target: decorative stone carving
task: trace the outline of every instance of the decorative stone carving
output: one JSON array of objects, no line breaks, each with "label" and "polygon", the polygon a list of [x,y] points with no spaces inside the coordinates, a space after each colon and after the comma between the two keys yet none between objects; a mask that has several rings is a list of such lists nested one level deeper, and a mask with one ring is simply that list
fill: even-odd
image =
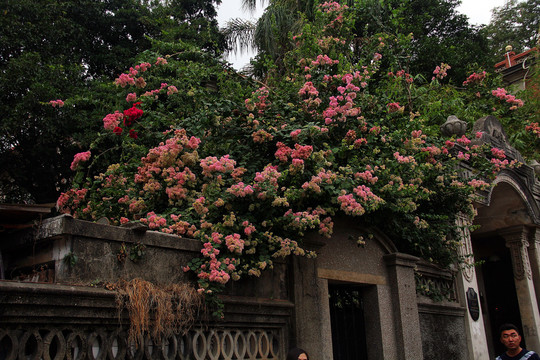
[{"label": "decorative stone carving", "polygon": [[481,141],[488,142],[496,143],[499,147],[503,148],[507,146],[507,136],[499,120],[493,116],[490,115],[479,119],[475,123],[473,128],[473,132],[482,132],[483,134]]},{"label": "decorative stone carving", "polygon": [[467,123],[461,120],[454,115],[450,115],[452,116],[448,116],[447,121],[440,127],[442,134],[449,137],[455,135],[459,137],[463,136],[465,134],[467,127]]},{"label": "decorative stone carving", "polygon": [[534,160],[532,160],[529,164],[533,169],[536,174],[539,175],[540,175],[540,163],[538,161]]},{"label": "decorative stone carving", "polygon": [[470,231],[468,227],[469,222],[465,216],[459,215],[457,221],[457,225],[459,226],[460,230],[459,229],[461,239],[460,240],[459,254],[463,259],[463,264],[460,269],[464,277],[469,283],[472,282],[474,274],[473,252],[471,240]]},{"label": "decorative stone carving", "polygon": [[526,229],[521,229],[517,232],[502,234],[506,240],[506,245],[510,250],[512,261],[514,276],[516,280],[522,280],[526,278],[530,280],[532,279],[532,273],[527,250],[529,243],[527,240],[527,234]]}]

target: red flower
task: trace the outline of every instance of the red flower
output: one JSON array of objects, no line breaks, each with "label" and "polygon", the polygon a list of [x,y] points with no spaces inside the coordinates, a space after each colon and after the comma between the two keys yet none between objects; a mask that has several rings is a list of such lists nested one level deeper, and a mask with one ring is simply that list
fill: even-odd
[{"label": "red flower", "polygon": [[121,135],[123,130],[123,129],[117,126],[117,127],[114,128],[113,132],[117,135]]},{"label": "red flower", "polygon": [[137,119],[141,118],[143,114],[143,110],[142,110],[136,107],[141,103],[139,102],[138,102],[134,104],[131,108],[124,110],[123,115],[124,113],[124,125],[128,127],[132,126],[132,125]]},{"label": "red flower", "polygon": [[138,134],[137,131],[133,130],[134,129],[130,129],[129,133],[129,137],[134,138],[132,139],[136,139],[138,138]]}]

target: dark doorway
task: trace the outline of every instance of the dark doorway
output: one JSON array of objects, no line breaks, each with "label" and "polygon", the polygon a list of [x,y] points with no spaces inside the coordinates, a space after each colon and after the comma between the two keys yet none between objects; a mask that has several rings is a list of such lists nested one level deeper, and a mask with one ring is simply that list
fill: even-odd
[{"label": "dark doorway", "polygon": [[357,285],[329,284],[329,296],[332,336],[333,356],[334,360],[367,360],[366,333],[364,317],[364,310],[362,294],[362,287]]},{"label": "dark doorway", "polygon": [[[489,330],[487,333],[491,338],[489,342],[493,345],[494,354],[499,354],[505,350],[502,344],[500,343],[498,330],[501,325],[507,323],[512,323],[518,327],[523,335],[518,300],[514,280],[512,264],[509,250],[505,245],[504,239],[496,237],[477,240],[474,244],[475,250],[484,255],[481,257],[482,263],[480,268],[481,272],[479,279],[482,279],[485,296],[481,298],[484,316],[488,317],[486,324]],[[526,342],[522,339],[522,346]]]}]

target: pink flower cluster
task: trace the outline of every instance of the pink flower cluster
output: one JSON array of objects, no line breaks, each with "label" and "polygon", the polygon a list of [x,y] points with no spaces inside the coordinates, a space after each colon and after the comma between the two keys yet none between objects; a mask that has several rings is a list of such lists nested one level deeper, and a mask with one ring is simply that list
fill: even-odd
[{"label": "pink flower cluster", "polygon": [[401,105],[397,102],[392,102],[394,103],[389,103],[387,104],[388,112],[391,113],[398,112],[403,113],[404,111],[404,106],[399,106]]},{"label": "pink flower cluster", "polygon": [[63,100],[57,99],[59,100],[52,100],[48,102],[54,107],[58,106],[59,108],[64,106],[65,104]]},{"label": "pink flower cluster", "polygon": [[253,141],[256,143],[263,143],[268,141],[272,141],[273,137],[273,135],[269,133],[265,130],[264,129],[260,129],[252,134]]},{"label": "pink flower cluster", "polygon": [[230,252],[234,253],[241,254],[244,248],[245,242],[241,239],[240,234],[234,233],[234,234],[226,236],[225,238],[225,242],[227,247]]},{"label": "pink flower cluster", "polygon": [[362,172],[358,172],[354,174],[354,178],[357,179],[361,179],[371,184],[375,184],[378,180],[378,177],[376,176],[372,176],[374,175],[374,171],[370,169],[365,170],[367,171]]},{"label": "pink flower cluster", "polygon": [[413,78],[410,74],[405,72],[405,70],[399,70],[394,74],[393,72],[389,72],[388,75],[390,77],[394,77],[398,79],[404,79],[406,83],[410,84],[413,83],[414,79]]},{"label": "pink flower cluster", "polygon": [[443,63],[441,63],[441,65],[436,67],[434,71],[433,70],[434,77],[432,77],[432,80],[438,79],[442,79],[446,77],[447,75],[447,71],[452,68],[451,67],[450,65]]},{"label": "pink flower cluster", "polygon": [[393,155],[396,160],[400,163],[403,164],[408,163],[412,164],[416,164],[416,161],[413,156],[404,156],[399,153],[400,152],[395,152]]},{"label": "pink flower cluster", "polygon": [[309,145],[301,145],[297,143],[295,144],[295,148],[291,153],[291,157],[294,159],[308,159],[311,155],[313,151],[313,146]]},{"label": "pink flower cluster", "polygon": [[158,98],[158,94],[164,89],[166,88],[170,88],[168,84],[166,83],[162,83],[159,88],[147,91],[143,94],[142,93],[141,97],[147,97],[151,98],[152,96],[155,100],[156,99]]},{"label": "pink flower cluster", "polygon": [[258,192],[257,197],[261,199],[265,199],[271,194],[276,192],[278,187],[278,180],[281,175],[281,173],[277,170],[277,166],[267,165],[262,172],[257,172],[254,179],[255,183],[253,186],[254,190]]},{"label": "pink flower cluster", "polygon": [[524,102],[521,100],[516,98],[514,95],[508,94],[504,88],[497,88],[496,90],[492,90],[492,95],[500,99],[501,100],[511,104],[510,110],[514,110],[524,105]]},{"label": "pink flower cluster", "polygon": [[340,3],[333,1],[335,2],[333,2],[327,1],[329,2],[325,2],[320,5],[321,10],[325,12],[332,12],[339,11],[343,9],[347,9],[349,7],[346,5],[341,5]]},{"label": "pink flower cluster", "polygon": [[115,80],[115,84],[123,88],[129,85],[134,85],[140,88],[146,87],[146,83],[142,77],[136,78],[139,72],[145,72],[151,67],[150,63],[145,62],[133,67],[135,68],[131,67],[128,73],[123,73]]},{"label": "pink flower cluster", "polygon": [[457,140],[455,141],[464,146],[466,146],[470,145],[471,141],[472,140],[468,139],[464,134],[461,138],[455,139]]},{"label": "pink flower cluster", "polygon": [[339,62],[339,60],[333,60],[327,55],[318,55],[316,59],[311,62],[311,66],[315,66],[314,67],[318,66],[331,65],[338,64]]},{"label": "pink flower cluster", "polygon": [[287,227],[295,230],[302,234],[305,230],[314,228],[320,224],[320,219],[319,215],[323,215],[327,213],[319,207],[313,211],[310,207],[305,211],[298,212],[294,212],[290,209],[282,216],[285,218],[289,218],[290,221]]},{"label": "pink flower cluster", "polygon": [[331,171],[325,169],[321,169],[317,175],[312,177],[310,181],[306,182],[302,185],[302,189],[314,191],[316,194],[321,192],[320,184],[324,183],[328,184],[332,184],[337,177],[337,175]]},{"label": "pink flower cluster", "polygon": [[[354,80],[361,80],[364,78],[369,78],[369,75],[362,75],[358,72],[351,74],[346,74],[340,77],[333,77],[337,79],[341,78],[341,80],[346,86],[338,86],[337,88],[339,95],[329,97],[329,105],[322,113],[326,125],[332,124],[335,120],[343,122],[347,120],[347,116],[358,116],[362,112],[360,108],[356,106],[355,101],[357,93],[361,88],[353,83]],[[329,82],[333,78],[328,78]]]},{"label": "pink flower cluster", "polygon": [[155,63],[155,65],[166,65],[168,63],[166,59],[161,57],[158,57]]},{"label": "pink flower cluster", "polygon": [[120,123],[123,119],[124,114],[118,111],[115,111],[115,113],[106,115],[103,119],[104,127],[107,130],[114,131],[114,130]]},{"label": "pink flower cluster", "polygon": [[302,130],[301,129],[298,129],[291,131],[290,135],[292,139],[296,141],[298,140],[298,136],[300,135]]},{"label": "pink flower cluster", "polygon": [[468,185],[474,188],[483,190],[491,186],[490,185],[490,184],[482,180],[474,179],[470,181],[469,180]]},{"label": "pink flower cluster", "polygon": [[74,157],[74,159],[71,164],[70,169],[74,171],[78,169],[82,162],[85,162],[89,160],[91,156],[91,152],[90,151],[86,151],[86,152],[77,153]]},{"label": "pink flower cluster", "polygon": [[223,155],[218,161],[217,157],[210,156],[200,161],[200,165],[203,169],[202,174],[207,177],[211,177],[213,173],[221,173],[232,172],[234,169],[237,162],[229,158],[229,155]]},{"label": "pink flower cluster", "polygon": [[503,149],[493,148],[491,148],[491,152],[494,157],[501,159],[505,159],[506,157],[505,153]]},{"label": "pink flower cluster", "polygon": [[76,209],[84,200],[88,191],[87,187],[82,189],[70,189],[65,193],[61,193],[57,201],[56,208],[57,206],[58,211],[62,213],[71,214],[72,210]]},{"label": "pink flower cluster", "polygon": [[153,211],[148,213],[146,218],[142,218],[140,219],[141,223],[146,224],[147,224],[149,228],[153,230],[161,228],[165,226],[167,222],[165,218],[156,214]]},{"label": "pink flower cluster", "polygon": [[178,89],[175,86],[171,85],[172,86],[168,86],[167,91],[167,95],[169,95],[169,96],[173,94],[178,93]]},{"label": "pink flower cluster", "polygon": [[205,197],[202,196],[198,198],[192,203],[192,205],[197,214],[201,215],[199,216],[204,216],[209,210],[205,205],[206,201]]},{"label": "pink flower cluster", "polygon": [[256,91],[251,94],[256,96],[256,100],[248,99],[245,100],[246,109],[249,111],[254,111],[256,108],[261,115],[264,111],[270,104],[267,100],[269,93],[268,87],[263,86]]},{"label": "pink flower cluster", "polygon": [[532,122],[532,123],[526,126],[525,129],[527,131],[529,131],[537,135],[540,139],[540,127],[538,122]]},{"label": "pink flower cluster", "polygon": [[135,102],[137,99],[137,94],[135,93],[129,93],[126,97],[126,102]]},{"label": "pink flower cluster", "polygon": [[482,83],[486,76],[486,72],[484,70],[483,72],[478,74],[474,72],[475,73],[472,74],[463,82],[463,86],[473,85],[477,85]]},{"label": "pink flower cluster", "polygon": [[292,153],[292,149],[281,142],[279,142],[275,145],[279,148],[278,149],[275,153],[275,157],[279,160],[283,162],[287,162],[288,160],[288,156]]},{"label": "pink flower cluster", "polygon": [[365,209],[364,208],[361,204],[357,202],[353,195],[354,194],[343,194],[338,197],[338,201],[340,204],[341,209],[348,215],[357,216],[363,215],[365,213]]},{"label": "pink flower cluster", "polygon": [[257,231],[256,230],[255,226],[247,221],[244,221],[242,224],[242,225],[244,228],[244,233],[248,236],[249,236],[253,233]]},{"label": "pink flower cluster", "polygon": [[226,190],[229,193],[237,197],[245,197],[254,193],[253,187],[251,185],[247,185],[242,182],[233,185]]},{"label": "pink flower cluster", "polygon": [[494,165],[495,169],[494,173],[495,172],[497,172],[508,167],[510,167],[514,166],[517,162],[517,160],[513,160],[509,162],[508,159],[500,160],[502,159],[496,158],[492,158],[491,160],[491,164]]},{"label": "pink flower cluster", "polygon": [[[358,202],[353,194],[347,194],[344,190],[341,195],[338,197],[338,201],[342,210],[348,215],[359,216],[365,214],[365,208]],[[375,209],[385,201],[378,196],[373,193],[370,188],[364,185],[360,185],[353,189],[353,193],[361,200],[363,204],[371,209]]]},{"label": "pink flower cluster", "polygon": [[319,93],[317,89],[316,89],[311,81],[307,81],[303,86],[298,92],[298,95],[301,96],[315,97],[319,95]]}]

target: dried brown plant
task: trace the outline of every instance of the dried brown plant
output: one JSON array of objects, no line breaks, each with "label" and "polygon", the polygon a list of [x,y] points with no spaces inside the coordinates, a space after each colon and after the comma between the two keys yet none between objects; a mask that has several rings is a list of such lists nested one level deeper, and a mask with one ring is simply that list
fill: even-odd
[{"label": "dried brown plant", "polygon": [[162,338],[170,336],[174,333],[186,333],[197,320],[201,320],[205,317],[206,311],[203,296],[197,292],[191,284],[182,283],[163,286],[156,285],[138,278],[129,281],[121,280],[113,285],[117,295],[116,301],[120,317],[124,308],[128,311],[130,322],[128,341],[135,344],[138,349],[145,334],[149,334],[155,343],[159,343]]}]

